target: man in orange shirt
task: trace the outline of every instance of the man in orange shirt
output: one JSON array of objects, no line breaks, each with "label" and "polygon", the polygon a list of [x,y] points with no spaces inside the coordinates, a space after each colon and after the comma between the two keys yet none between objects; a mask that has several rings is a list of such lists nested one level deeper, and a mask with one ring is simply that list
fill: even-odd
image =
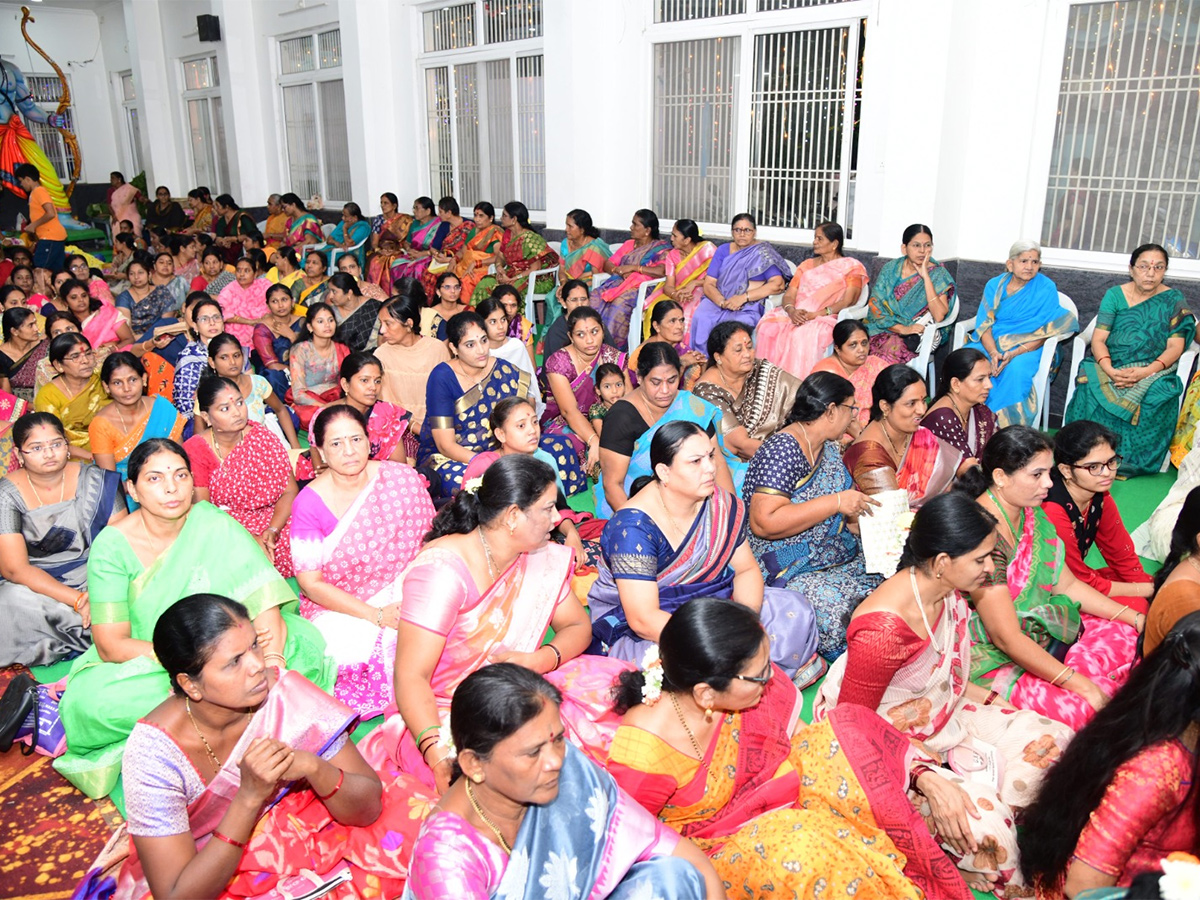
[{"label": "man in orange shirt", "polygon": [[25,163],[16,167],[15,174],[17,182],[29,197],[29,222],[24,231],[34,234],[38,240],[33,255],[34,266],[48,268],[56,272],[62,270],[65,264],[65,245],[67,234],[59,219],[48,190],[41,185],[39,172],[36,166],[30,163]]}]

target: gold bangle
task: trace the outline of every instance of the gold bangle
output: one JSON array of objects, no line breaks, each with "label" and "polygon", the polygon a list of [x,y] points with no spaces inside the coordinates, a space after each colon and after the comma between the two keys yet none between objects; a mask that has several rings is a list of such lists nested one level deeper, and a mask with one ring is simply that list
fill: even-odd
[{"label": "gold bangle", "polygon": [[1050,682],[1051,686],[1058,686],[1059,680],[1061,678],[1069,671],[1071,671],[1069,666],[1064,665],[1062,670],[1056,675],[1054,679]]},{"label": "gold bangle", "polygon": [[1109,621],[1113,621],[1119,617],[1125,611],[1129,610],[1130,606],[1124,605],[1114,615],[1110,617]]}]

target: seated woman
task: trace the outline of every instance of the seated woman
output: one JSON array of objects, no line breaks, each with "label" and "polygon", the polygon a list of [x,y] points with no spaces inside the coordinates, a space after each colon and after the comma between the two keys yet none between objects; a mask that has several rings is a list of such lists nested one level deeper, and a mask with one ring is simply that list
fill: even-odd
[{"label": "seated woman", "polygon": [[542,418],[543,428],[547,433],[561,435],[569,439],[586,472],[594,473],[599,463],[600,438],[588,419],[588,413],[598,400],[595,385],[595,371],[601,364],[612,363],[624,370],[626,354],[603,342],[604,327],[601,315],[593,308],[586,306],[575,309],[566,317],[570,343],[546,359],[543,372],[549,393]]},{"label": "seated woman", "polygon": [[367,278],[391,295],[393,280],[391,274],[392,265],[401,254],[413,217],[399,210],[398,198],[394,193],[384,192],[380,198],[381,214],[371,219],[370,255],[366,266]]},{"label": "seated woman", "polygon": [[[104,349],[106,353],[120,348],[127,348],[139,357],[155,345],[151,342],[135,343],[129,324],[112,304],[107,305],[91,296],[82,282],[71,279],[64,282],[60,289],[60,296],[69,312],[81,323],[81,331],[96,350]],[[170,338],[166,336],[161,340],[163,346],[170,342]]]},{"label": "seated woman", "polygon": [[181,278],[190,285],[192,280],[199,274],[199,257],[202,252],[202,248],[197,235],[189,235],[182,234],[171,236],[167,243],[173,259],[173,272],[176,277]]},{"label": "seated woman", "polygon": [[[609,245],[604,241],[590,214],[585,210],[576,208],[569,211],[565,216],[564,229],[565,235],[559,249],[558,283],[564,287],[568,281],[579,280],[591,285],[593,275],[604,274],[606,262],[613,252]],[[547,308],[547,317],[551,322],[559,317],[559,309],[552,303]]]},{"label": "seated woman", "polygon": [[[179,355],[174,371],[172,403],[190,425],[194,416],[196,389],[203,374],[209,370],[208,346],[212,339],[225,331],[225,322],[220,302],[203,292],[194,292],[188,296],[183,313],[183,320],[188,326],[188,341]],[[190,436],[190,427],[184,437]]]},{"label": "seated woman", "polygon": [[[291,412],[274,392],[266,379],[247,370],[245,356],[241,344],[231,334],[223,333],[213,338],[209,345],[210,371],[202,375],[201,382],[213,375],[231,380],[238,386],[244,400],[250,421],[264,425],[285,445],[294,449],[300,448]],[[199,436],[207,429],[206,419],[200,418],[193,421],[193,432]]]},{"label": "seated woman", "polygon": [[[933,240],[931,228],[921,224],[913,224],[906,228],[902,237],[902,256],[884,265],[872,287],[866,323],[871,336],[871,353],[889,364],[906,363],[915,357],[924,329],[941,322],[948,316],[956,289],[955,283],[945,266],[933,258]],[[949,326],[939,329],[933,343],[935,349],[949,340]]]},{"label": "seated woman", "polygon": [[188,206],[193,212],[192,222],[180,230],[184,233],[190,234],[201,233],[212,233],[214,226],[214,214],[212,197],[208,189],[204,187],[198,187],[188,192]]},{"label": "seated woman", "polygon": [[227,269],[224,257],[220,250],[213,248],[209,248],[202,254],[199,273],[192,281],[190,286],[191,292],[202,291],[214,297],[218,296],[223,289],[235,279],[234,274]]},{"label": "seated woman", "polygon": [[164,611],[153,631],[153,651],[165,668],[171,694],[133,727],[123,770],[132,850],[119,871],[116,897],[210,898],[302,892],[347,869],[350,883],[340,888],[353,897],[402,890],[418,823],[408,815],[413,802],[431,802],[410,779],[392,776],[384,784],[364,760],[349,737],[358,716],[298,673],[273,665],[274,654],[264,653],[244,605],[218,594],[196,592]]},{"label": "seated woman", "polygon": [[1169,536],[1169,548],[1162,566],[1154,578],[1154,598],[1148,613],[1140,651],[1143,656],[1150,654],[1163,640],[1167,634],[1183,616],[1200,609],[1200,490],[1193,488],[1186,496],[1178,511],[1178,515]]},{"label": "seated woman", "polygon": [[674,347],[679,355],[683,369],[681,384],[683,390],[693,391],[709,360],[705,353],[689,349],[686,339],[688,325],[682,305],[675,300],[664,299],[657,301],[648,321],[650,334],[630,355],[627,365],[629,385],[636,386],[638,360],[643,347],[650,343],[663,341]]},{"label": "seated woman", "polygon": [[[474,206],[473,222],[465,240],[452,259],[444,259],[451,264],[463,287],[462,297],[471,297],[478,282],[486,274],[490,259],[499,246],[503,231],[495,222],[495,208],[490,202],[481,201]],[[441,260],[445,254],[434,253],[435,260]]]},{"label": "seated woman", "polygon": [[[567,318],[572,311],[583,306],[590,306],[589,285],[583,280],[573,279],[562,284],[555,293],[554,297],[546,302],[560,307],[545,332],[542,341],[543,360],[547,360],[555,353],[570,343],[567,324]],[[604,335],[604,343],[616,346],[606,329]],[[496,295],[500,296],[503,286],[497,289]]]},{"label": "seated woman", "polygon": [[379,300],[367,300],[353,276],[343,272],[336,272],[327,280],[324,299],[331,307],[338,322],[337,336],[340,343],[345,344],[353,353],[372,349],[375,343],[378,312],[382,304]]},{"label": "seated woman", "polygon": [[603,271],[610,276],[593,290],[591,300],[593,307],[601,314],[604,326],[612,335],[619,347],[627,347],[631,325],[631,318],[640,286],[650,280],[665,277],[665,258],[672,245],[660,237],[658,216],[650,209],[639,209],[633,215],[630,227],[630,238],[608,256],[603,265]]},{"label": "seated woman", "polygon": [[[1145,572],[1115,502],[1109,492],[1122,461],[1116,450],[1118,439],[1110,430],[1094,422],[1080,421],[1063,426],[1054,437],[1054,467],[1051,473],[1052,487],[1040,506],[1064,545],[1067,567],[1079,580],[1124,605],[1144,614],[1154,593],[1154,579]],[[1090,566],[1084,561],[1093,546],[1097,544],[1107,566],[1099,569]]]},{"label": "seated woman", "polygon": [[432,305],[422,309],[420,315],[421,332],[442,341],[446,340],[446,323],[455,315],[466,310],[462,296],[462,284],[453,272],[443,272],[434,280]]},{"label": "seated woman", "polygon": [[509,320],[509,326],[508,335],[519,340],[526,348],[531,362],[535,361],[534,334],[533,324],[524,314],[525,303],[523,295],[511,284],[500,284],[493,292],[491,296],[500,300],[503,305]]},{"label": "seated woman", "polygon": [[1050,472],[1053,462],[1050,443],[1041,433],[1022,425],[999,430],[985,450],[980,466],[968,470],[954,487],[976,500],[1001,523],[992,557],[995,570],[981,585],[970,592],[973,612],[969,628],[973,642],[970,679],[1022,709],[1032,709],[1079,730],[1127,679],[1134,658],[1137,635],[1144,628],[1145,616],[1103,595],[1076,577],[1065,565],[1064,543],[1039,507],[1051,485]]},{"label": "seated woman", "polygon": [[315,420],[314,437],[326,464],[321,474],[300,492],[292,506],[291,537],[294,566],[301,591],[301,613],[318,628],[339,668],[334,695],[367,718],[380,714],[392,701],[392,674],[401,597],[397,582],[405,568],[416,555],[434,517],[434,507],[419,475],[407,464],[370,460],[366,420],[360,411],[344,404],[328,408]]},{"label": "seated woman", "polygon": [[343,205],[341,219],[326,241],[330,255],[330,264],[335,264],[342,255],[353,254],[359,259],[361,265],[365,260],[365,251],[366,241],[371,232],[370,224],[363,215],[361,208],[357,203],[350,202]]},{"label": "seated woman", "polygon": [[422,827],[414,847],[405,897],[409,900],[439,900],[446,897],[476,898],[549,896],[560,882],[556,860],[570,860],[570,873],[562,880],[571,896],[673,900],[725,897],[725,889],[713,868],[696,847],[661,824],[615,785],[611,776],[585,759],[565,738],[560,691],[535,673],[519,665],[499,662],[468,676],[454,698],[449,724],[460,756],[454,766],[454,781]]},{"label": "seated woman", "polygon": [[856,304],[868,281],[867,270],[858,260],[843,255],[845,234],[841,226],[831,221],[815,226],[812,247],[813,255],[798,266],[784,294],[781,307],[767,312],[759,323],[756,334],[757,355],[801,379],[807,376],[827,354],[833,343],[832,334],[839,312]]},{"label": "seated woman", "polygon": [[859,411],[852,420],[845,441],[851,441],[858,436],[870,420],[874,384],[878,376],[888,365],[881,359],[870,355],[869,333],[860,320],[848,319],[835,324],[832,334],[834,352],[813,366],[813,372],[829,372],[847,378],[855,388],[855,401]]},{"label": "seated woman", "polygon": [[248,213],[241,209],[230,194],[226,193],[214,198],[214,244],[223,255],[224,262],[233,264],[241,254],[244,236],[259,231],[254,220]]},{"label": "seated woman", "polygon": [[732,241],[717,248],[708,266],[703,285],[704,298],[700,301],[691,321],[691,348],[704,352],[711,330],[724,321],[739,321],[752,330],[762,316],[766,298],[783,290],[789,268],[786,261],[771,244],[756,240],[756,222],[748,212],[736,215],[731,224]]},{"label": "seated woman", "polygon": [[230,515],[254,537],[280,574],[286,578],[294,576],[290,547],[289,524],[293,501],[299,489],[292,473],[291,461],[285,448],[267,428],[251,420],[240,389],[234,380],[218,376],[203,378],[196,396],[197,415],[207,426],[203,434],[193,435],[184,445],[192,468],[195,500],[210,502]]},{"label": "seated woman", "polygon": [[300,277],[293,282],[291,288],[294,299],[298,305],[304,307],[323,300],[328,287],[328,269],[325,257],[321,251],[308,250],[303,257],[303,267]]},{"label": "seated woman", "polygon": [[982,352],[973,348],[964,347],[950,353],[940,367],[937,395],[920,423],[938,438],[961,452],[966,465],[972,465],[980,459],[984,448],[997,429],[997,418],[987,404],[992,386],[991,363]]},{"label": "seated woman", "polygon": [[872,711],[851,705],[810,726],[800,722],[801,695],[772,664],[770,640],[751,609],[701,596],[683,605],[663,627],[659,651],[644,670],[623,674],[614,696],[624,719],[614,739],[607,766],[619,785],[651,813],[705,850],[730,893],[746,897],[852,895],[859,898],[924,898],[967,900],[971,894],[930,837],[903,791],[910,780],[935,778],[912,763],[912,747]]},{"label": "seated woman", "polygon": [[601,479],[595,490],[597,515],[604,518],[626,503],[635,479],[653,474],[649,456],[651,441],[659,427],[674,421],[686,421],[698,424],[708,433],[716,454],[716,483],[728,492],[739,491],[746,466],[724,443],[724,435],[737,427],[736,419],[699,397],[679,389],[681,362],[674,348],[664,342],[649,344],[638,360],[639,386],[616,402],[606,414],[600,440]]},{"label": "seated woman", "polygon": [[812,605],[799,592],[766,586],[747,540],[747,512],[744,502],[716,484],[715,450],[702,426],[682,420],[664,425],[656,433],[649,449],[653,475],[644,486],[639,478],[632,497],[611,517],[601,536],[602,557],[598,577],[587,596],[594,638],[592,650],[630,662],[640,660],[649,644],[657,641],[664,625],[685,601],[697,596],[724,597],[760,613],[772,645],[772,659],[803,687],[823,674],[824,663],[817,654],[818,631]]},{"label": "seated woman", "polygon": [[155,202],[148,207],[145,223],[145,229],[162,228],[170,230],[175,230],[183,227],[186,222],[186,216],[181,205],[171,198],[170,190],[166,187],[159,185],[155,191]]},{"label": "seated woman", "polygon": [[297,194],[289,192],[282,195],[279,200],[282,210],[286,215],[286,234],[282,246],[291,248],[298,256],[305,251],[306,246],[324,243],[324,234],[319,221],[307,209],[305,204]]},{"label": "seated woman", "polygon": [[[183,304],[177,301],[174,295],[167,287],[152,284],[150,280],[151,264],[146,254],[138,254],[127,270],[131,286],[115,298],[115,304],[118,310],[127,320],[132,333],[137,340],[145,340],[154,326],[162,320],[172,320]],[[186,300],[186,293],[181,299]]]},{"label": "seated woman", "polygon": [[91,611],[85,576],[91,544],[102,529],[127,515],[119,476],[92,465],[70,461],[65,431],[58,419],[48,413],[30,412],[14,422],[11,436],[21,467],[0,480],[0,606],[7,622],[0,636],[0,659],[7,665],[48,665],[84,652],[90,644]]},{"label": "seated woman", "polygon": [[996,539],[996,520],[968,497],[958,492],[934,498],[916,514],[900,563],[900,569],[854,611],[848,632],[848,649],[821,684],[813,710],[817,718],[852,704],[875,710],[934,757],[934,767],[925,769],[926,786],[909,794],[941,844],[976,890],[1012,896],[1028,896],[1018,857],[1015,821],[1033,800],[1047,769],[1065,749],[1073,734],[1068,727],[1027,710],[1016,710],[1000,697],[961,677],[971,665],[970,608],[963,594],[980,586],[987,576]]},{"label": "seated woman", "polygon": [[421,310],[424,294],[419,282],[413,279],[407,279],[397,284],[397,294],[382,307],[378,315],[379,327],[379,343],[374,352],[382,365],[384,376],[380,396],[383,400],[403,408],[412,414],[410,433],[418,436],[423,432],[425,416],[426,385],[429,374],[440,364],[451,359],[446,342],[422,334],[420,324]]},{"label": "seated woman", "polygon": [[498,298],[490,297],[480,303],[476,311],[484,320],[488,335],[489,351],[492,356],[509,362],[529,378],[530,396],[540,414],[545,408],[541,388],[533,360],[524,344],[518,339],[508,335],[509,322],[504,303]]},{"label": "seated woman", "polygon": [[460,207],[455,197],[447,195],[441,198],[437,204],[437,218],[449,227],[442,241],[440,248],[431,252],[430,261],[420,279],[428,295],[432,295],[437,276],[442,272],[454,270],[454,265],[474,227],[474,222],[466,220],[460,214]]},{"label": "seated woman", "polygon": [[1019,240],[1011,246],[1005,272],[988,281],[975,319],[975,327],[963,347],[977,349],[986,354],[991,367],[992,389],[987,401],[1001,427],[1013,424],[1036,425],[1037,394],[1032,382],[1040,363],[1040,351],[1047,339],[1078,331],[1079,324],[1074,314],[1060,307],[1056,284],[1040,272],[1041,248],[1037,241]]},{"label": "seated woman", "polygon": [[854,488],[838,443],[854,416],[853,386],[845,379],[830,373],[813,373],[801,385],[783,427],[763,442],[751,461],[741,493],[749,511],[749,543],[767,585],[783,587],[803,594],[814,607],[819,635],[818,650],[825,659],[834,660],[844,652],[846,623],[856,606],[879,584],[880,578],[865,571],[862,547],[857,534],[857,519],[877,503]]},{"label": "seated woman", "polygon": [[111,400],[102,386],[92,347],[82,334],[69,332],[60,335],[50,342],[48,357],[58,375],[38,392],[34,405],[36,411],[49,413],[61,420],[71,446],[70,453],[72,458],[91,461],[93,457],[88,429],[97,412]]},{"label": "seated woman", "polygon": [[114,298],[107,283],[102,277],[93,274],[87,257],[79,253],[66,256],[65,268],[73,278],[83,284],[90,297],[109,307],[114,304]]},{"label": "seated woman", "polygon": [[1160,870],[1163,858],[1176,851],[1194,853],[1199,839],[1196,822],[1200,815],[1194,787],[1197,781],[1197,723],[1200,688],[1200,614],[1193,613],[1180,620],[1160,646],[1135,669],[1129,681],[1079,734],[1043,781],[1038,799],[1025,815],[1020,842],[1022,866],[1029,881],[1039,887],[1039,896],[1050,898],[1081,898],[1088,889],[1129,885],[1139,874]]},{"label": "seated woman", "polygon": [[122,482],[126,479],[129,456],[142,442],[156,438],[167,438],[180,443],[186,422],[169,400],[159,396],[146,396],[146,371],[140,360],[130,352],[118,352],[106,357],[100,371],[100,381],[112,402],[99,409],[87,428],[94,462],[101,468],[119,473]]},{"label": "seated woman", "polygon": [[[129,285],[125,274],[134,254],[140,248],[140,243],[132,234],[120,233],[113,236],[112,260],[101,271],[108,284],[115,303],[115,296],[125,290]],[[30,269],[30,288],[32,288],[32,273]],[[16,270],[14,269],[13,280],[16,284]]]},{"label": "seated woman", "polygon": [[45,359],[50,342],[39,333],[37,313],[28,308],[15,307],[3,311],[1,322],[3,341],[0,345],[0,386],[28,402],[33,400],[38,363]]},{"label": "seated woman", "polygon": [[449,224],[437,216],[434,200],[427,196],[422,196],[413,201],[412,218],[397,258],[392,264],[390,277],[393,283],[400,277],[411,277],[421,281],[432,262],[432,253],[440,249],[450,229]]},{"label": "seated woman", "polygon": [[59,708],[69,751],[55,762],[56,769],[91,798],[107,796],[119,777],[123,746],[135,723],[170,695],[169,677],[154,656],[150,639],[159,616],[183,597],[203,589],[237,599],[251,610],[262,648],[283,667],[294,669],[325,688],[332,687],[332,673],[324,654],[324,641],[310,624],[278,609],[295,596],[242,525],[207,502],[193,502],[193,484],[187,455],[177,443],[156,438],[139,446],[130,457],[126,490],[141,508],[102,531],[94,540],[88,566],[88,597],[91,608],[93,646],[74,662]]},{"label": "seated woman", "polygon": [[[548,245],[543,237],[530,226],[528,208],[520,201],[510,201],[504,205],[500,221],[504,231],[501,241],[490,261],[495,267],[495,273],[481,277],[467,302],[472,307],[493,293],[497,285],[509,284],[523,294],[528,288],[529,272],[557,267],[559,257]],[[535,290],[539,293],[546,293],[552,290],[553,274],[539,277]]]},{"label": "seated woman", "polygon": [[[1182,386],[1176,370],[1178,360],[1195,336],[1196,320],[1182,293],[1163,284],[1168,262],[1166,251],[1158,244],[1143,244],[1130,256],[1130,282],[1111,288],[1103,297],[1091,343],[1092,357],[1081,363],[1074,393],[1064,416],[1064,423],[1087,419],[1106,426],[1119,437],[1123,453],[1122,478],[1158,472],[1172,439]],[[1176,440],[1179,459],[1191,445]],[[1191,410],[1185,405],[1186,419]]]},{"label": "seated woman", "polygon": [[[400,406],[378,399],[382,389],[383,371],[379,360],[370,353],[351,353],[342,363],[338,375],[344,403],[358,411],[366,422],[371,460],[407,463],[417,455],[417,442],[411,431],[411,414]],[[319,444],[315,436],[315,425],[324,410],[319,410],[310,423],[308,434],[309,451],[297,460],[296,473],[298,480],[307,482],[325,470],[327,466],[321,454]]]},{"label": "seated woman", "polygon": [[271,266],[267,271],[265,277],[273,284],[280,284],[288,288],[290,292],[296,281],[302,277],[304,273],[300,264],[300,259],[291,247],[282,247],[270,259]]},{"label": "seated woman", "polygon": [[285,400],[293,409],[305,428],[319,409],[340,400],[342,395],[338,382],[338,373],[341,365],[350,352],[349,348],[335,340],[336,320],[332,310],[326,303],[320,302],[309,307],[305,316],[305,324],[290,353],[289,366],[291,386]]},{"label": "seated woman", "polygon": [[388,300],[391,292],[386,292],[377,284],[363,279],[363,268],[354,254],[341,254],[335,264],[336,270],[351,276],[357,284],[362,295],[371,300],[376,300],[382,303]]},{"label": "seated woman", "polygon": [[920,424],[926,409],[926,389],[924,381],[913,369],[901,364],[893,364],[882,371],[872,387],[871,420],[845,452],[845,462],[859,490],[868,495],[898,489],[907,490],[910,507],[916,509],[930,498],[948,490],[956,475],[964,471],[962,452],[941,440]]},{"label": "seated woman", "polygon": [[[426,397],[427,419],[421,433],[417,463],[429,473],[434,490],[448,497],[460,486],[463,472],[475,454],[489,448],[491,436],[488,421],[495,404],[507,396],[530,397],[529,378],[505,360],[490,356],[485,322],[476,312],[466,311],[455,315],[447,324],[447,341],[456,356],[452,361],[438,364],[429,376]],[[553,456],[568,497],[587,488],[587,478],[573,448],[565,437],[546,434],[541,438],[540,446]]]},{"label": "seated woman", "polygon": [[754,456],[762,442],[780,427],[789,414],[800,385],[798,378],[765,360],[755,359],[752,332],[743,322],[733,320],[720,323],[710,331],[707,345],[708,365],[695,387],[694,393],[734,418],[738,425],[725,434],[725,443],[745,462]]},{"label": "seated woman", "polygon": [[[172,252],[166,251],[156,254],[153,258],[153,267],[150,274],[150,283],[156,287],[165,288],[171,295],[173,299],[172,310],[178,311],[182,306],[189,288],[191,278],[195,274],[184,277],[177,274],[175,270],[175,258]],[[174,236],[172,240],[172,246],[178,240],[181,236]]]},{"label": "seated woman", "polygon": [[704,280],[716,247],[711,241],[703,240],[699,227],[692,219],[683,218],[675,220],[670,237],[672,248],[667,254],[664,262],[665,280],[647,297],[641,326],[646,340],[653,335],[652,320],[658,304],[664,300],[670,300],[679,304],[683,312],[684,322],[684,334],[682,339],[685,349],[690,345],[691,320],[704,295]]},{"label": "seated woman", "polygon": [[303,328],[304,318],[294,313],[294,303],[290,291],[284,285],[272,284],[267,289],[265,298],[268,312],[253,329],[251,341],[252,345],[251,360],[257,372],[268,381],[277,396],[285,396],[291,385],[288,363],[292,346]]}]

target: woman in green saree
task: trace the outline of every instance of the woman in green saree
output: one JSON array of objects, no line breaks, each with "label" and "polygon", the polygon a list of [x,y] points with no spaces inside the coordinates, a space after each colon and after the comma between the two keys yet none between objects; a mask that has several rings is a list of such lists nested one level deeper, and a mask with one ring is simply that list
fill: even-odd
[{"label": "woman in green saree", "polygon": [[[527,208],[518,201],[511,201],[502,208],[501,223],[505,230],[501,243],[491,259],[496,272],[480,279],[468,302],[473,307],[492,294],[498,284],[510,284],[523,294],[528,286],[529,274],[534,271],[556,267],[559,263],[559,257],[538,232],[532,229]],[[554,274],[540,275],[537,281],[537,293],[545,293],[553,288]]]},{"label": "woman in green saree", "polygon": [[1074,395],[1065,413],[1064,424],[1081,420],[1095,421],[1115,432],[1120,438],[1123,477],[1158,472],[1171,441],[1183,387],[1177,374],[1178,360],[1195,335],[1196,322],[1182,293],[1163,284],[1168,261],[1164,247],[1149,242],[1132,251],[1129,283],[1111,288],[1102,299],[1091,343],[1092,357],[1081,362]]},{"label": "woman in green saree", "polygon": [[192,503],[192,478],[187,455],[179,445],[165,438],[142,443],[129,457],[127,491],[142,506],[137,512],[102,530],[93,543],[87,572],[94,644],[73,664],[59,709],[70,749],[54,763],[59,772],[91,798],[109,795],[120,773],[124,744],[135,723],[171,694],[168,676],[155,657],[150,643],[158,616],[180,599],[196,592],[215,592],[235,599],[250,610],[267,663],[296,670],[326,691],[332,687],[335,669],[324,653],[325,642],[311,624],[278,608],[296,597],[251,535],[236,521],[207,502]]}]

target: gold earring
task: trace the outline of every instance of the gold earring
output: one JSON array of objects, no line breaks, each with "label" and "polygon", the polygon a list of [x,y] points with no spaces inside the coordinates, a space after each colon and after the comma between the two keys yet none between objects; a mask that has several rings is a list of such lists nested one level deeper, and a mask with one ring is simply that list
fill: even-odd
[{"label": "gold earring", "polygon": [[941,570],[936,573],[936,579],[941,579],[943,574]]},{"label": "gold earring", "polygon": [[515,531],[515,525],[514,523],[510,523],[509,530],[509,534],[511,538],[514,535]]},{"label": "gold earring", "polygon": [[476,784],[480,784],[483,782],[483,778],[482,774],[477,774],[471,777],[472,782]]},{"label": "gold earring", "polygon": [[706,707],[704,715],[706,723],[711,723],[713,719],[713,709],[710,707]]}]

